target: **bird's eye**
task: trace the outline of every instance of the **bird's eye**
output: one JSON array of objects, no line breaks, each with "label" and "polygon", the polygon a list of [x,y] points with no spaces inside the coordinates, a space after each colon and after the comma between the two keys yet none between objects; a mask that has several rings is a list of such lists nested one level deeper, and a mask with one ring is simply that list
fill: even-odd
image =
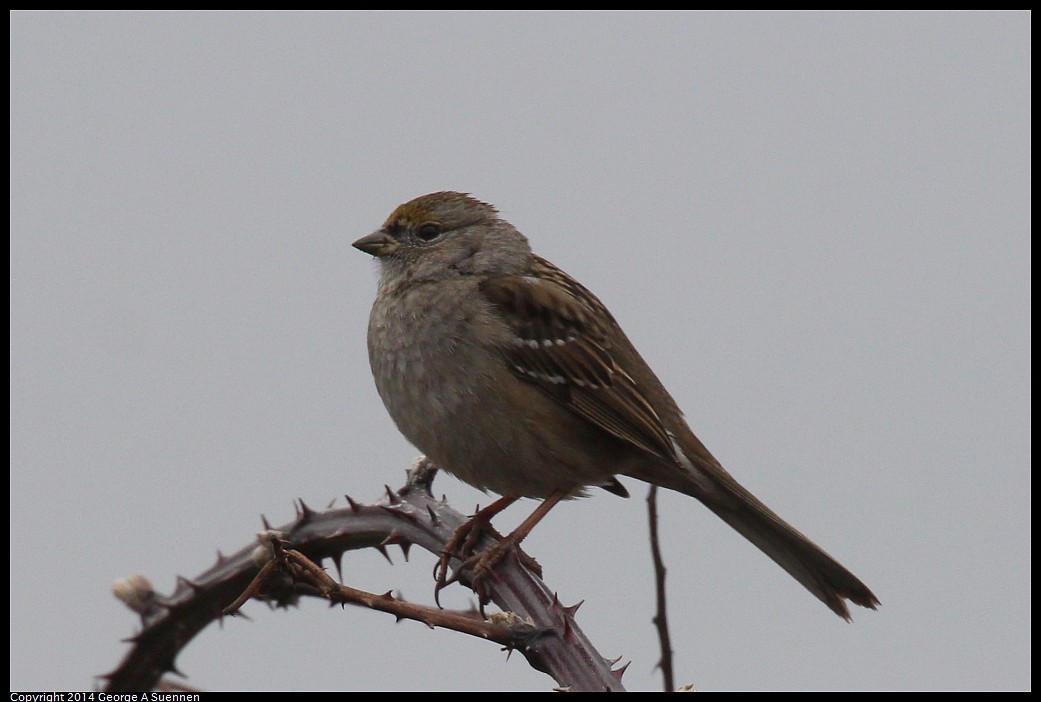
[{"label": "bird's eye", "polygon": [[417,233],[419,238],[425,241],[431,241],[437,238],[441,233],[440,227],[434,223],[424,223],[418,228]]}]

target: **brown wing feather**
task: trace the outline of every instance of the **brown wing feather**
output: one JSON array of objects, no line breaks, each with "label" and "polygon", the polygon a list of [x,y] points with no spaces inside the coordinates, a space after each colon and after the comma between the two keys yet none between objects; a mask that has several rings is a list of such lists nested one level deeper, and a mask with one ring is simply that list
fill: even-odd
[{"label": "brown wing feather", "polygon": [[507,275],[490,277],[480,281],[480,290],[502,313],[502,318],[516,334],[513,344],[501,351],[516,376],[540,386],[553,398],[602,429],[644,451],[669,461],[673,460],[674,447],[661,419],[630,377],[612,357],[606,326],[616,324],[613,318],[593,294],[545,260],[536,257],[534,276]]}]

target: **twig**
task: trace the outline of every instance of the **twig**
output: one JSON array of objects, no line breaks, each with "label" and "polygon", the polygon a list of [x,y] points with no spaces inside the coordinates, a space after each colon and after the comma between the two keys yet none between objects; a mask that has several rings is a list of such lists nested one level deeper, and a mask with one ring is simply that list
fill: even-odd
[{"label": "twig", "polygon": [[400,619],[405,618],[422,622],[431,628],[442,627],[497,642],[508,649],[523,648],[526,639],[536,632],[533,625],[514,618],[509,627],[473,615],[421,605],[394,598],[390,592],[379,595],[360,590],[338,583],[323,569],[298,551],[291,549],[285,552],[286,561],[295,579],[306,582],[316,588],[320,594],[335,603],[350,603],[389,613]]},{"label": "twig", "polygon": [[657,486],[652,484],[647,498],[651,548],[654,567],[657,606],[655,615],[652,620],[657,629],[661,653],[661,658],[658,664],[663,674],[663,684],[665,692],[671,692],[675,690],[673,671],[672,650],[667,618],[666,590],[665,586],[666,570],[662,557],[658,532],[657,491]]}]

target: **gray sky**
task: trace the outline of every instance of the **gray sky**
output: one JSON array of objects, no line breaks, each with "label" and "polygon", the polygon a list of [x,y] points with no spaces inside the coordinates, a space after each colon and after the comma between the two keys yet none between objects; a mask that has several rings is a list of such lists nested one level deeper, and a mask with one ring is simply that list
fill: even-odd
[{"label": "gray sky", "polygon": [[[276,525],[292,518],[294,497],[319,506],[344,493],[369,501],[400,481],[416,451],[396,432],[372,386],[364,340],[377,266],[349,243],[376,228],[398,203],[433,190],[458,189],[495,203],[541,252],[602,297],[683,408],[696,433],[742,483],[869,583],[884,605],[846,625],[695,500],[669,493],[662,506],[678,679],[703,689],[1030,689],[1030,462],[1030,15],[1026,13],[922,14],[341,13],[13,13],[11,20],[11,689],[86,689],[119,661],[138,622],[108,591],[113,580],[141,571],[162,591],[249,542],[265,513]],[[310,603],[287,613],[248,604],[251,617],[208,628],[178,660],[190,683],[205,689],[550,689],[554,681],[490,644],[374,613]],[[578,621],[605,654],[633,661],[624,681],[633,690],[659,688],[642,484],[628,481],[635,500],[604,494],[557,508],[526,542],[565,603],[585,600]],[[389,566],[376,554],[351,555],[344,570],[351,584],[430,602],[432,556],[415,551],[411,562]],[[434,486],[463,512],[493,499],[443,475]],[[526,501],[495,522],[510,529],[535,505]],[[463,608],[471,599],[453,587],[446,604]]]}]

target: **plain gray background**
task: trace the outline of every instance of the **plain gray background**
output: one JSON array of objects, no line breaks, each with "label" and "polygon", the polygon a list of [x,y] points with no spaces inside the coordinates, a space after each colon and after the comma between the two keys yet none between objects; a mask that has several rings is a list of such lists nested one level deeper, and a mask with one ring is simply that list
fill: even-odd
[{"label": "plain gray background", "polygon": [[[350,246],[404,200],[435,190],[458,188],[496,204],[541,252],[602,297],[682,406],[697,434],[744,484],[866,580],[884,605],[845,624],[693,499],[665,494],[663,524],[678,679],[703,689],[1030,689],[1030,460],[1030,14],[442,13],[14,13],[11,26],[11,689],[86,689],[121,659],[137,619],[109,594],[112,581],[140,571],[162,591],[251,541],[264,513],[277,525],[292,518],[294,497],[321,507],[344,492],[366,501],[399,484],[416,451],[396,432],[371,384],[364,338],[377,265]],[[309,603],[287,613],[247,604],[252,619],[207,628],[177,663],[203,689],[548,690],[554,681],[486,642],[365,611]],[[624,679],[631,689],[659,689],[642,484],[629,481],[631,501],[604,493],[557,508],[526,542],[565,603],[585,599],[578,621],[605,654],[633,661]],[[433,557],[415,550],[409,563],[370,554],[350,555],[344,571],[353,585],[431,602]],[[462,511],[492,499],[447,476],[434,483]],[[535,505],[525,501],[496,521],[510,529]],[[472,598],[452,587],[446,603],[465,608]]]}]

